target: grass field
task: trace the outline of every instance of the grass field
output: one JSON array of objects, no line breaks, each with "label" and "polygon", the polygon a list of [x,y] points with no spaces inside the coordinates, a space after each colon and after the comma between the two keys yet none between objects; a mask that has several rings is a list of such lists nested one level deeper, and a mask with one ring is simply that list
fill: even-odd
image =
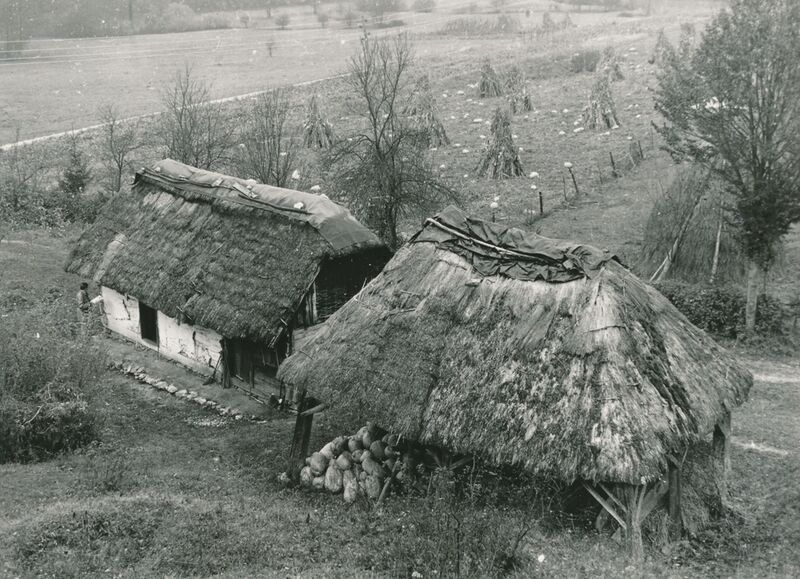
[{"label": "grass field", "polygon": [[[347,507],[337,500],[283,486],[276,477],[283,470],[293,420],[278,414],[260,423],[222,419],[111,372],[90,396],[92,408],[102,418],[101,443],[85,451],[34,465],[0,465],[0,576],[342,576],[435,576],[457,552],[462,554],[464,575],[483,576],[498,569],[482,566],[504,552],[523,529],[531,527],[519,547],[516,576],[693,576],[781,577],[800,576],[800,495],[796,483],[800,470],[796,441],[800,439],[800,359],[760,355],[742,348],[740,356],[757,377],[750,401],[733,415],[731,503],[742,516],[665,550],[651,548],[640,570],[630,566],[621,547],[574,517],[556,515],[536,496],[510,496],[448,510],[447,506],[419,497],[394,497],[378,510],[365,502]],[[453,144],[434,152],[435,167],[462,193],[462,204],[471,214],[490,217],[489,202],[500,196],[496,220],[556,237],[570,237],[609,248],[634,263],[648,213],[675,169],[650,132],[654,70],[648,62],[656,31],[663,26],[674,33],[681,18],[701,23],[710,5],[697,3],[680,14],[660,11],[651,18],[624,18],[604,13],[571,14],[580,27],[544,41],[524,42],[519,37],[453,38],[422,31],[415,41],[422,68],[431,75],[440,111]],[[79,42],[83,58],[2,68],[0,143],[13,139],[14,126],[23,127],[23,138],[95,123],[97,106],[118,99],[128,115],[157,111],[160,87],[187,58],[201,76],[214,81],[216,96],[227,96],[330,75],[343,69],[359,32],[254,29]],[[78,280],[61,270],[76,228],[61,230],[0,231],[0,319],[40,302],[69,299]],[[502,99],[476,99],[479,60],[487,54],[501,71],[513,62],[525,67],[536,111],[515,116],[513,127],[525,170],[541,176],[498,182],[474,178],[473,171],[488,131],[486,120]],[[622,56],[625,78],[613,88],[622,126],[617,131],[574,131],[593,76],[568,72],[569,58],[576,50],[613,45]],[[787,241],[785,255],[769,289],[783,295],[796,291],[800,265],[800,228]],[[339,131],[354,126],[340,79],[314,86]],[[646,159],[617,179],[611,178],[608,153],[623,156],[633,142],[642,145]],[[311,156],[303,168],[302,186],[325,185]],[[533,183],[542,191],[547,216],[531,219],[524,210],[539,207]],[[316,443],[336,430],[325,414],[315,426]],[[573,162],[581,194],[576,197],[562,164]],[[292,95],[298,116],[309,91],[298,88]],[[404,227],[406,235],[416,228],[420,216],[411,216]],[[275,38],[274,57],[263,54],[265,43]],[[442,9],[456,11],[457,3],[441,3]]]},{"label": "grass field", "polygon": [[[110,371],[89,398],[102,423],[100,444],[75,454],[32,465],[0,464],[0,576],[202,576],[407,577],[415,570],[430,578],[443,566],[442,557],[455,557],[460,539],[464,576],[483,576],[498,570],[486,566],[524,529],[530,527],[517,552],[519,566],[511,576],[662,576],[791,577],[800,573],[800,518],[797,479],[800,461],[794,441],[800,437],[800,360],[758,358],[744,351],[741,356],[757,377],[750,401],[733,415],[731,502],[742,516],[665,550],[650,549],[640,570],[629,566],[623,548],[575,518],[558,516],[528,494],[462,506],[452,511],[425,498],[393,497],[378,510],[363,502],[347,507],[336,499],[283,486],[276,477],[283,470],[293,422],[280,414],[258,423],[222,418]],[[30,305],[78,282],[60,271],[70,234],[59,239],[46,232],[31,232],[0,243],[0,267],[4,273],[0,294],[25,294]],[[334,430],[324,413],[315,427],[315,446]],[[455,515],[462,522],[463,537],[447,522]],[[0,316],[14,306],[1,300]]]},{"label": "grass field", "polygon": [[[345,29],[335,22],[325,29],[313,27],[308,7],[291,10],[297,25],[286,30],[275,30],[275,23],[254,12],[254,27],[220,30],[126,37],[51,41],[33,41],[21,61],[0,62],[3,89],[0,93],[0,144],[14,142],[18,130],[21,140],[98,124],[100,117],[97,110],[104,105],[116,104],[123,116],[144,115],[160,110],[161,89],[185,66],[191,66],[197,77],[213,84],[213,97],[222,98],[333,76],[343,71],[361,33],[358,28]],[[445,23],[457,17],[453,12],[465,6],[464,2],[443,3],[439,10],[431,14],[401,13],[396,15],[406,23],[403,27],[372,31],[373,36],[405,31],[417,36],[418,52],[424,62],[488,52],[517,51],[524,49],[514,37],[498,37],[482,43],[474,39],[442,38],[434,34]],[[587,27],[614,22],[618,25],[643,20],[619,18],[616,13],[572,13],[571,18],[576,24]],[[686,20],[708,14],[708,4],[687,4],[681,10]],[[541,22],[542,8],[527,16],[512,12],[524,26],[531,26]],[[670,23],[662,14],[650,19],[649,27]],[[488,11],[489,5],[479,5],[480,12]],[[480,13],[476,18],[492,16]]]}]

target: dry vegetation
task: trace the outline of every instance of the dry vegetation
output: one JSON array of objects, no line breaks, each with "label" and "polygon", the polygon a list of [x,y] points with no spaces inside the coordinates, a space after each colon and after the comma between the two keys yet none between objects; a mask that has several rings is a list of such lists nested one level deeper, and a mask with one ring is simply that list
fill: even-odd
[{"label": "dry vegetation", "polygon": [[[275,478],[284,467],[293,423],[281,415],[262,423],[225,421],[206,427],[204,410],[147,392],[121,376],[109,374],[87,397],[100,422],[100,445],[40,465],[0,465],[0,574],[98,575],[106,572],[125,575],[266,575],[345,576],[372,571],[380,575],[408,576],[414,571],[482,575],[498,571],[518,536],[527,531],[513,554],[518,576],[630,575],[623,552],[609,537],[590,531],[579,515],[554,515],[547,500],[550,489],[534,486],[453,503],[447,480],[431,496],[396,498],[377,510],[364,501],[351,506],[279,484]],[[438,174],[462,193],[466,211],[555,237],[571,237],[609,248],[635,267],[649,211],[675,173],[650,129],[654,65],[648,63],[660,29],[677,38],[675,16],[661,12],[648,19],[631,19],[607,14],[571,13],[579,29],[536,38],[519,36],[454,38],[420,34],[416,45],[450,143],[431,152]],[[0,65],[12,106],[0,124],[0,142],[13,141],[15,125],[27,127],[22,139],[97,121],[97,109],[124,94],[132,95],[122,115],[149,113],[159,108],[160,90],[180,66],[175,60],[202,54],[199,78],[214,79],[215,95],[224,96],[328,76],[343,68],[357,43],[357,32],[285,31],[279,38],[261,29],[117,39],[127,66],[111,55],[99,57],[100,41],[83,42],[82,54],[63,64],[49,57],[25,67]],[[790,442],[800,440],[798,362],[747,358],[757,374],[750,402],[734,415],[733,502],[743,517],[661,552],[652,550],[641,571],[647,576],[680,575],[799,576],[800,502],[796,484],[800,458]],[[60,271],[72,230],[10,231],[0,225],[0,315],[41,301],[71,299],[76,279]],[[499,72],[516,64],[524,74],[534,109],[511,116],[511,134],[524,169],[539,176],[496,181],[476,177],[474,171],[490,132],[491,110],[508,105],[504,97],[476,99],[481,59],[489,53]],[[615,45],[623,78],[612,83],[621,129],[582,130],[581,112],[594,82],[591,72],[570,72],[571,60],[579,51],[601,51]],[[313,89],[336,134],[344,134],[357,123],[347,112],[342,79],[315,84]],[[797,295],[800,231],[796,227],[770,285],[781,296]],[[301,186],[326,188],[315,151],[300,152]],[[310,88],[290,89],[290,120],[299,128],[305,118]],[[325,417],[316,427],[315,448],[339,433]],[[38,157],[63,158],[67,145],[58,141],[36,149]],[[151,147],[136,150],[133,162],[149,162],[160,154]],[[98,156],[96,139],[89,133],[80,142],[93,160]],[[570,162],[582,195],[576,198],[564,162]],[[441,5],[432,16],[431,32],[442,27]],[[228,108],[233,123],[246,106],[235,103]],[[415,215],[404,224],[405,234],[417,228]],[[697,19],[708,14],[706,6],[693,5]],[[546,217],[539,217],[538,192],[543,196]],[[489,209],[494,197],[501,198],[496,212]],[[541,11],[529,18],[541,23]]]}]

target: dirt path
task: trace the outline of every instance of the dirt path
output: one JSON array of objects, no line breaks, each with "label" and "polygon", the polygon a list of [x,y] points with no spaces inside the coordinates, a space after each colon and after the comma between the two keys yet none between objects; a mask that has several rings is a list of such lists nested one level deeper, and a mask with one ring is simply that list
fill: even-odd
[{"label": "dirt path", "polygon": [[754,383],[749,400],[737,411],[739,426],[734,428],[733,445],[744,450],[796,461],[800,457],[797,447],[800,440],[800,418],[797,413],[800,408],[800,360],[777,361],[760,358],[744,358],[743,363],[753,373]]},{"label": "dirt path", "polygon": [[[223,389],[218,382],[207,383],[206,377],[197,374],[149,349],[115,338],[97,338],[102,340],[108,351],[109,358],[113,363],[142,367],[144,372],[150,376],[174,385],[178,390],[194,391],[202,398],[216,402],[222,407],[240,411],[244,417],[261,419],[269,413],[270,408],[237,389],[233,388]],[[156,396],[172,396],[167,392],[151,388],[149,393]]]}]

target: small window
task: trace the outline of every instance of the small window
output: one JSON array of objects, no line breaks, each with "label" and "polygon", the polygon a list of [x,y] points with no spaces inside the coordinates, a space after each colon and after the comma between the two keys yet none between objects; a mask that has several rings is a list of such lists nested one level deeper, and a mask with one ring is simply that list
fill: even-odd
[{"label": "small window", "polygon": [[154,309],[140,302],[139,303],[139,311],[141,336],[143,340],[158,344],[158,332],[157,311]]}]

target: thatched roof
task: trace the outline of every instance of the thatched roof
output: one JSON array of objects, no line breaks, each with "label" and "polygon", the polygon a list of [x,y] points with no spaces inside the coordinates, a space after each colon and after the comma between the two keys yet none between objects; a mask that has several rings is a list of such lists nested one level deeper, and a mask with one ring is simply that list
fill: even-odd
[{"label": "thatched roof", "polygon": [[364,251],[385,251],[383,244],[343,208],[321,196],[262,185],[201,170],[168,159],[137,173],[132,193],[115,196],[76,243],[65,268],[117,291],[135,296],[148,305],[174,317],[182,315],[225,336],[265,340],[275,337],[291,319],[324,260]]},{"label": "thatched roof", "polygon": [[[590,247],[556,241],[466,218],[457,210],[449,207],[396,253],[383,272],[334,315],[303,348],[283,364],[278,377],[314,394],[345,414],[357,412],[385,428],[459,452],[483,454],[501,463],[518,463],[535,472],[568,480],[580,479],[635,483],[662,475],[668,453],[680,453],[688,444],[711,431],[723,413],[744,402],[753,379],[728,353],[675,309],[669,301],[605,253]],[[486,269],[493,251],[498,267]],[[517,269],[507,267],[512,261],[525,265]]]}]

